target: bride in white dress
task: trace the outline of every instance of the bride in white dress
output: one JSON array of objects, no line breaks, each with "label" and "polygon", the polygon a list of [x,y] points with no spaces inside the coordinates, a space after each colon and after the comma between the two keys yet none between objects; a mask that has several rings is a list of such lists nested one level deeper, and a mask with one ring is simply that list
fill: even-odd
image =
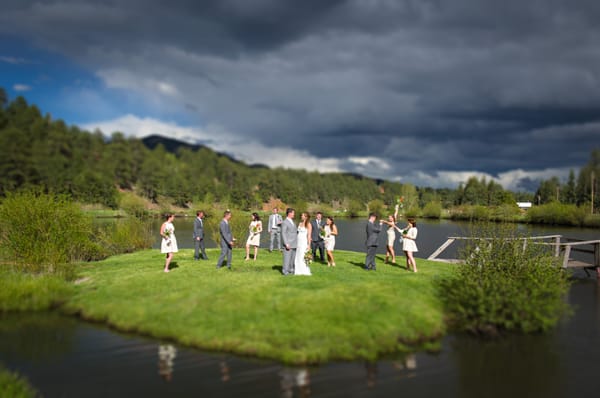
[{"label": "bride in white dress", "polygon": [[295,268],[294,275],[311,275],[311,272],[305,260],[305,254],[310,251],[309,244],[309,238],[311,235],[311,231],[312,227],[309,221],[310,217],[308,213],[304,212],[301,215],[301,220],[298,226],[298,233],[296,254],[295,261]]}]

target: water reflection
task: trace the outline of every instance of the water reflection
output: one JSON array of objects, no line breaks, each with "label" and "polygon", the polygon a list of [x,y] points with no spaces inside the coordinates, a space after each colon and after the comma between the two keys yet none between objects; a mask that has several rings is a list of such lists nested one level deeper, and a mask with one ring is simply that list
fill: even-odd
[{"label": "water reflection", "polygon": [[375,387],[377,379],[377,362],[367,361],[366,363],[365,361],[366,377],[366,382],[368,387],[371,388]]},{"label": "water reflection", "polygon": [[158,350],[158,356],[159,360],[158,365],[158,370],[159,374],[165,381],[170,382],[173,376],[174,361],[177,354],[176,348],[171,344],[160,344]]},{"label": "water reflection", "polygon": [[221,381],[223,382],[227,382],[231,379],[230,368],[226,361],[224,359],[220,360],[219,365],[221,376]]},{"label": "water reflection", "polygon": [[400,372],[400,377],[406,377],[411,378],[416,376],[417,362],[416,355],[410,354],[405,357],[401,360],[394,361],[393,364],[394,368]]},{"label": "water reflection", "polygon": [[299,398],[310,397],[311,393],[310,384],[310,373],[308,368],[297,368],[285,367],[279,372],[281,379],[281,397],[290,398],[294,396],[294,393],[297,388]]},{"label": "water reflection", "polygon": [[489,341],[481,340],[468,336],[459,336],[451,343],[453,355],[458,371],[459,396],[477,398],[490,395],[493,390],[493,396],[554,397],[560,397],[567,396],[563,390],[566,381],[564,378],[566,373],[556,349],[556,342],[553,335],[528,335],[526,336],[507,336],[501,339],[496,339]]},{"label": "water reflection", "polygon": [[18,314],[0,314],[0,352],[5,356],[13,356],[35,361],[49,361],[63,356],[71,350],[74,344],[75,335],[79,324],[76,319],[64,317],[54,313],[40,312]]}]

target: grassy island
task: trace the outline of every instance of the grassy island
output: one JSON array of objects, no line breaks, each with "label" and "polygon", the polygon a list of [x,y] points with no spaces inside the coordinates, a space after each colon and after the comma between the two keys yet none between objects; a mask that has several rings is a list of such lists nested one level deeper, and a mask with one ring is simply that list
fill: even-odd
[{"label": "grassy island", "polygon": [[103,261],[84,265],[72,296],[61,308],[88,320],[104,322],[120,330],[144,334],[200,348],[273,359],[295,364],[324,362],[334,360],[374,359],[385,354],[432,347],[445,332],[442,305],[435,293],[434,278],[449,271],[446,265],[418,259],[419,273],[415,274],[405,270],[404,266],[385,264],[378,258],[378,270],[369,272],[362,269],[364,253],[336,250],[336,268],[330,268],[318,262],[311,265],[312,276],[281,276],[281,253],[262,250],[256,262],[243,260],[242,249],[234,249],[233,269],[214,269],[219,250],[208,250],[209,261],[193,261],[193,250],[183,250],[176,254],[174,267],[169,274],[162,272],[163,256],[155,249],[111,257]]}]

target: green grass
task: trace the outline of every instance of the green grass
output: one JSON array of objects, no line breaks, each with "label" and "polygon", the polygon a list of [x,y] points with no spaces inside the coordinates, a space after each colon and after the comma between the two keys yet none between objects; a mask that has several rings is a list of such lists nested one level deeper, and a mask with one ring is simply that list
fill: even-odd
[{"label": "green grass", "polygon": [[26,379],[14,372],[12,372],[6,369],[0,364],[0,397],[22,398],[37,397],[39,395]]},{"label": "green grass", "polygon": [[44,274],[40,275],[34,275],[12,270],[8,265],[4,264],[0,267],[0,312],[19,311],[35,311],[46,310],[59,305],[67,300],[74,290],[72,283],[67,283],[61,276]]},{"label": "green grass", "polygon": [[278,360],[289,363],[318,363],[335,360],[373,359],[389,353],[432,347],[445,332],[442,306],[435,293],[433,279],[448,272],[448,265],[418,259],[419,274],[413,274],[398,266],[385,265],[378,256],[378,271],[368,272],[362,269],[364,253],[335,251],[337,268],[315,263],[310,266],[314,276],[281,276],[281,254],[260,250],[257,262],[244,262],[242,249],[234,250],[233,270],[215,269],[218,250],[208,249],[209,261],[192,261],[193,250],[182,250],[174,256],[176,265],[169,274],[162,272],[164,258],[156,249],[111,257],[104,261],[84,265],[79,276],[87,280],[76,285],[74,294],[62,308],[68,312],[80,314],[85,319],[105,322],[121,330],[142,333],[196,347]]}]

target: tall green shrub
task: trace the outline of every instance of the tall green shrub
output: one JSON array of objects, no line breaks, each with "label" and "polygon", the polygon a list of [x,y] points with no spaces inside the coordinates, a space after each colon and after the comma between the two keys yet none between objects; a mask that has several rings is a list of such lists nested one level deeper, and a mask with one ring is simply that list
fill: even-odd
[{"label": "tall green shrub", "polygon": [[103,226],[98,229],[94,237],[94,241],[100,249],[97,253],[93,253],[97,256],[89,258],[89,260],[94,260],[121,253],[130,253],[135,251],[152,247],[153,242],[159,238],[159,231],[152,231],[150,220],[135,218],[131,216]]},{"label": "tall green shrub", "polygon": [[0,363],[0,395],[4,397],[19,398],[32,398],[40,396],[39,392],[34,389],[26,378],[19,374],[6,369],[3,364]]},{"label": "tall green shrub", "polygon": [[439,201],[432,201],[427,203],[423,209],[422,214],[423,217],[428,218],[434,218],[438,219],[441,217],[441,213],[442,209],[441,204]]},{"label": "tall green shrub", "polygon": [[0,242],[5,249],[4,253],[8,256],[8,260],[17,265],[20,269],[32,272],[44,272],[53,273],[60,269],[60,265],[78,260],[89,244],[91,233],[91,220],[72,202],[64,196],[49,195],[32,192],[8,194],[0,207]]},{"label": "tall green shrub", "polygon": [[[371,213],[376,213],[379,217],[383,217],[386,214],[385,205],[382,200],[378,199],[375,199],[368,202],[368,211]],[[390,214],[393,213],[393,210],[390,210]]]},{"label": "tall green shrub", "polygon": [[537,244],[531,240],[524,240],[505,224],[496,224],[474,229],[476,233],[461,256],[465,262],[459,264],[451,277],[439,281],[439,291],[446,310],[449,324],[458,330],[480,333],[497,333],[503,331],[527,332],[547,331],[556,324],[559,319],[568,309],[565,298],[569,285],[566,273],[558,266],[559,260],[552,256],[551,247]]},{"label": "tall green shrub", "polygon": [[528,210],[527,215],[528,220],[533,223],[579,226],[583,224],[586,216],[587,212],[584,208],[580,208],[574,205],[564,204],[553,202],[539,206],[535,206]]}]

